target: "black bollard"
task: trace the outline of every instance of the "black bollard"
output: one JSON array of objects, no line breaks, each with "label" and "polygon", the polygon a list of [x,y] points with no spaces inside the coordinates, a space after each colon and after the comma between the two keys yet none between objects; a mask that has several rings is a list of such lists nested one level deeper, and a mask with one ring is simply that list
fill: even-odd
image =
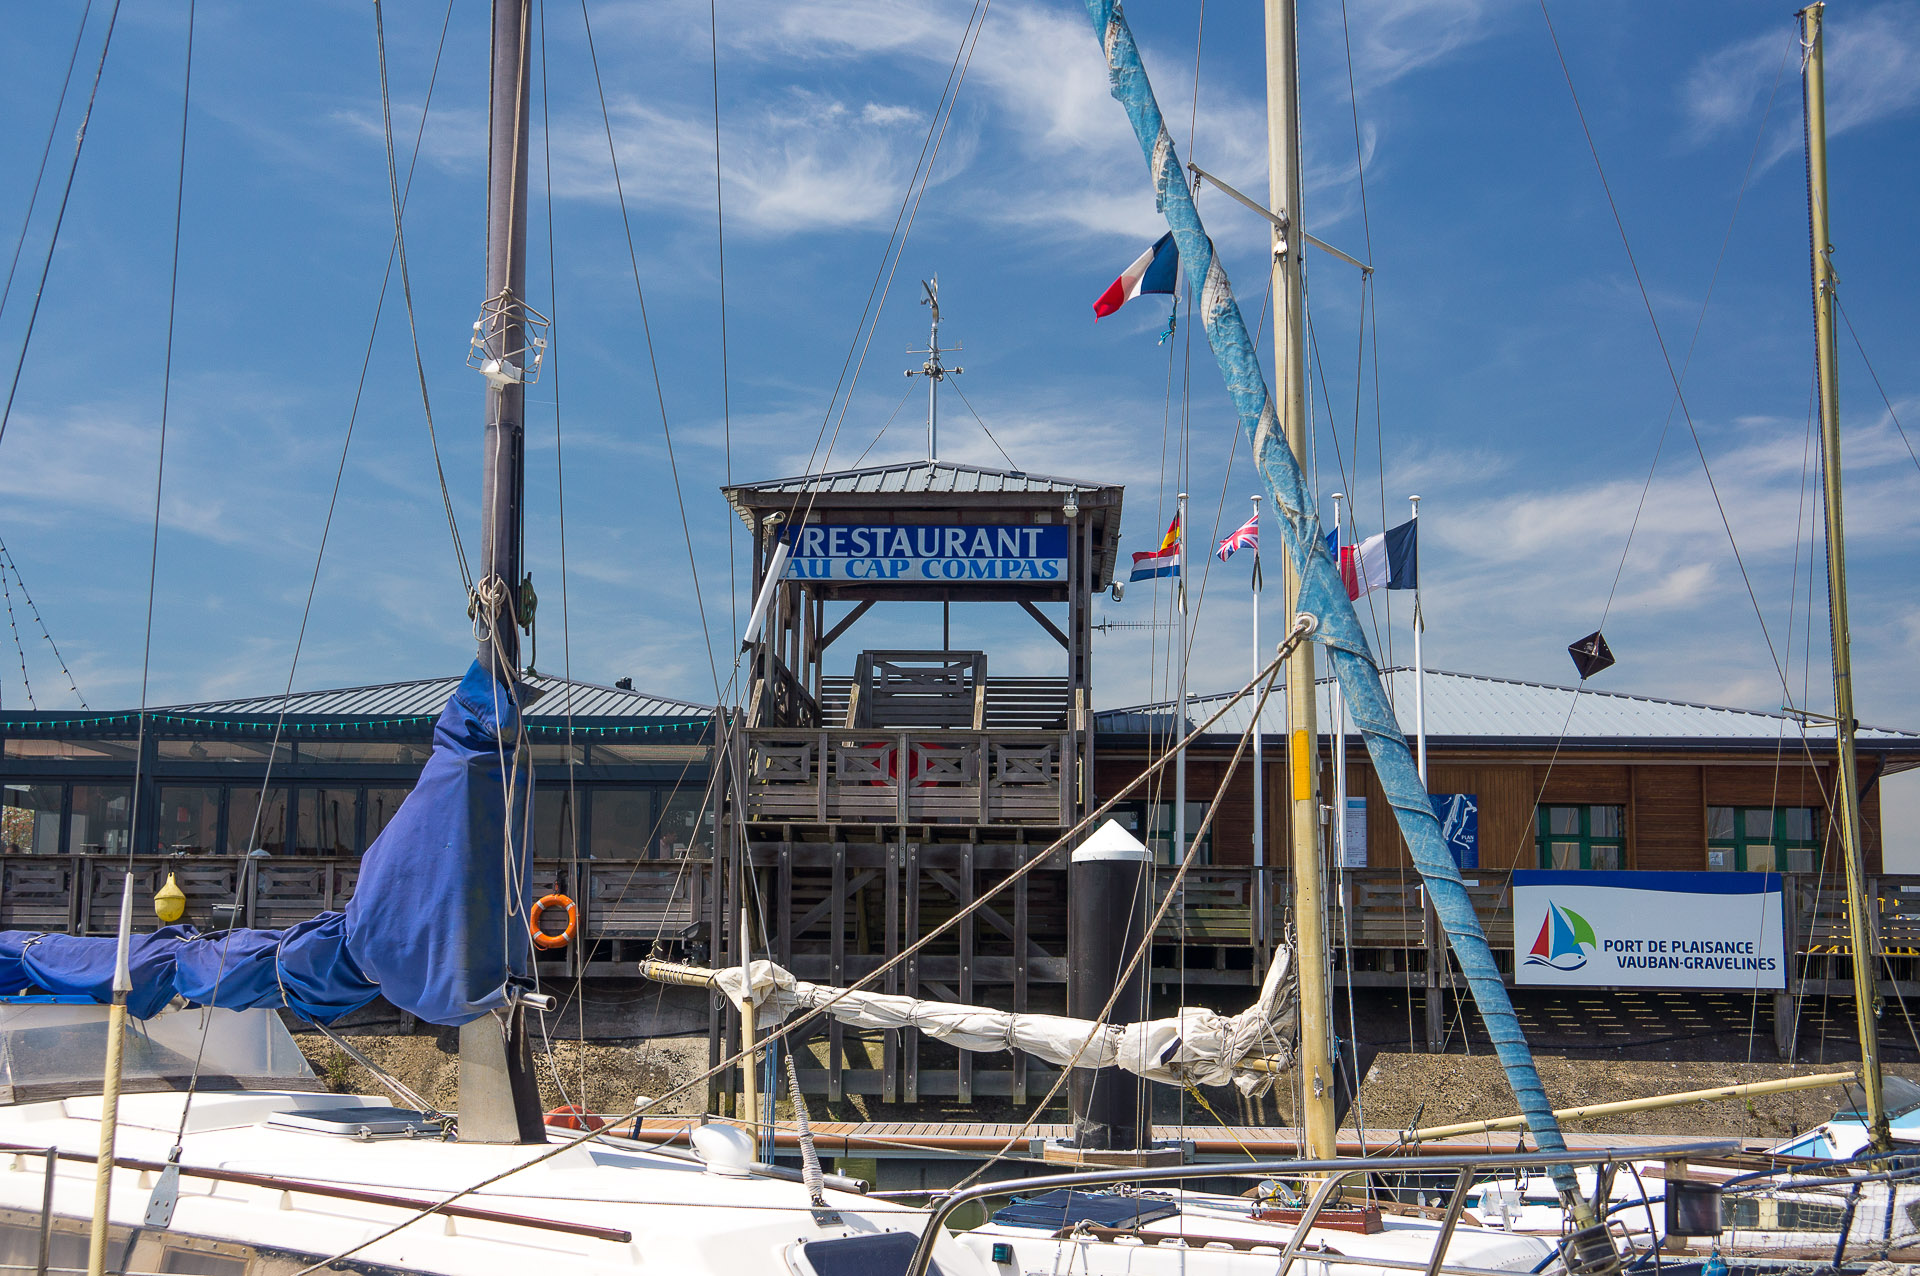
[{"label": "black bollard", "polygon": [[[1115,821],[1109,821],[1072,853],[1069,884],[1070,902],[1068,1015],[1091,1020],[1100,1014],[1143,938],[1151,904],[1149,850]],[[1146,1148],[1152,1137],[1145,1079],[1115,1067],[1094,1069],[1076,1068],[1071,1079],[1072,1145],[1082,1149],[1123,1150]],[[1140,959],[1108,1016],[1109,1023],[1128,1024],[1147,1019],[1148,959]]]}]

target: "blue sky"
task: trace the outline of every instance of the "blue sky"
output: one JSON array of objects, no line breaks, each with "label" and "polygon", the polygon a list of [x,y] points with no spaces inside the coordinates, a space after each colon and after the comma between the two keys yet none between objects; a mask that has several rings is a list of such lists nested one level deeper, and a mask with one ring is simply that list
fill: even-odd
[{"label": "blue sky", "polygon": [[[714,693],[661,422],[664,410],[721,677],[733,643],[728,553],[745,549],[716,491],[728,471],[745,480],[803,470],[826,420],[833,466],[922,455],[920,391],[900,376],[926,332],[916,281],[937,271],[967,399],[1019,467],[1128,485],[1124,550],[1154,541],[1181,486],[1195,493],[1194,532],[1237,526],[1253,486],[1211,358],[1184,333],[1160,346],[1166,302],[1148,298],[1095,326],[1090,301],[1162,229],[1082,9],[1045,0],[997,0],[988,16],[844,418],[828,405],[972,4],[720,0],[718,57],[729,359],[723,407],[709,11],[704,3],[590,4],[654,345],[644,338],[578,4],[546,12],[546,116],[536,82],[534,304],[555,309],[554,360],[532,394],[529,556],[542,596],[541,667],[564,664],[555,437],[564,445],[567,632],[575,675],[709,700]],[[1811,346],[1793,5],[1561,6],[1554,19],[1668,349],[1679,365],[1719,270],[1686,376],[1687,403],[1767,624],[1763,637],[1684,418],[1675,412],[1629,555],[1621,553],[1674,393],[1537,6],[1496,0],[1351,0],[1352,102],[1339,6],[1302,4],[1308,229],[1376,264],[1378,404],[1369,352],[1355,426],[1360,284],[1333,258],[1311,259],[1320,491],[1357,491],[1363,535],[1422,495],[1429,662],[1438,668],[1567,682],[1566,644],[1605,620],[1619,663],[1596,687],[1763,708],[1781,704],[1781,677],[1821,705],[1825,613],[1806,610],[1818,491],[1807,469]],[[371,6],[344,0],[303,6],[199,5],[149,702],[266,692],[284,685],[391,238]],[[184,6],[126,0],[0,459],[1,532],[90,705],[124,707],[139,699],[181,96]],[[312,688],[446,673],[466,660],[468,632],[396,285],[387,296],[295,684]],[[1846,307],[1911,438],[1920,419],[1914,202],[1920,169],[1920,4],[1833,4],[1828,13],[1834,240]],[[406,218],[415,312],[447,480],[470,546],[475,536],[481,384],[463,358],[482,289],[486,6],[457,0]],[[1920,474],[1844,333],[1842,394],[1859,713],[1869,722],[1920,727],[1920,600],[1914,593]],[[1263,74],[1257,6],[1138,5],[1131,16],[1184,154],[1257,196],[1265,190]],[[0,55],[0,241],[11,251],[81,11],[63,2],[22,10]],[[6,372],[18,348],[107,0],[98,0],[0,334]],[[395,132],[406,165],[444,9],[414,2],[386,14]],[[1215,571],[1197,619],[1194,686],[1225,686],[1247,659],[1244,568]],[[1137,702],[1165,688],[1165,642],[1143,629],[1100,635],[1095,688],[1102,704]],[[1264,229],[1211,192],[1200,203],[1249,315],[1264,296]],[[1046,673],[1058,650],[1031,625],[983,610],[956,618],[956,640],[990,645],[1001,666]],[[37,704],[75,703],[16,592],[13,601]],[[947,396],[942,454],[1003,465],[966,405]],[[905,608],[867,643],[925,642],[938,618]],[[3,651],[0,699],[26,704],[16,652]],[[1155,603],[1144,588],[1102,614],[1144,621]],[[1394,598],[1393,654],[1406,659],[1405,598]]]}]

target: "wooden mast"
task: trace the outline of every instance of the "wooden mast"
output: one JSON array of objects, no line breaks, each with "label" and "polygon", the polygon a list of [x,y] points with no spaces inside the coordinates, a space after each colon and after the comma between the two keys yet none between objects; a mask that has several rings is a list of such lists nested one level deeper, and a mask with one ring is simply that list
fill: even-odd
[{"label": "wooden mast", "polygon": [[[1287,662],[1285,673],[1288,735],[1292,903],[1296,935],[1301,1028],[1300,1061],[1304,1127],[1309,1157],[1326,1158],[1337,1155],[1328,968],[1322,876],[1318,741],[1315,719],[1315,662],[1311,643],[1301,642]],[[1304,467],[1306,461],[1306,340],[1301,256],[1306,242],[1300,216],[1302,189],[1299,152],[1297,29],[1294,0],[1265,0],[1270,210],[1285,222],[1273,229],[1277,410],[1289,447]],[[1297,610],[1301,581],[1290,556],[1283,556],[1283,613],[1290,618]]]},{"label": "wooden mast", "polygon": [[1849,909],[1849,929],[1857,1029],[1862,1055],[1861,1077],[1872,1149],[1891,1152],[1892,1143],[1883,1094],[1877,1036],[1880,1003],[1874,958],[1862,838],[1855,736],[1845,560],[1835,316],[1838,282],[1832,266],[1828,217],[1822,20],[1824,5],[1816,2],[1801,11],[1810,225],[1825,522],[1837,754],[1836,797]]}]

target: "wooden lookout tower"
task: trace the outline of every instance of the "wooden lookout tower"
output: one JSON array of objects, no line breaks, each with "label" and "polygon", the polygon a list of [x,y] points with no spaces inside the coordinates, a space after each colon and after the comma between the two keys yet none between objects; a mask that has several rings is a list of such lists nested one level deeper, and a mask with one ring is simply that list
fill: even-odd
[{"label": "wooden lookout tower", "polygon": [[[715,920],[725,932],[746,907],[756,955],[770,955],[803,979],[843,984],[863,976],[1050,844],[1089,807],[1094,765],[1090,643],[1092,602],[1113,580],[1122,502],[1118,486],[933,460],[732,486],[724,494],[752,533],[755,597],[767,602],[744,691],[745,729],[733,733],[729,880],[737,894]],[[884,990],[923,998],[1039,1009],[1064,1004],[1067,858],[1063,853],[884,981]],[[924,1096],[1008,1095],[1018,1099],[1050,1082],[1019,1057],[965,1055],[908,1031],[865,1042],[835,1024],[825,1029],[824,1064],[802,1050],[802,1084],[835,1100],[852,1091],[908,1103]],[[955,648],[953,621],[976,633],[988,603],[1033,623],[1059,651],[1058,673],[1036,675],[1029,658],[1015,675],[1010,652]],[[883,641],[861,646],[862,630]],[[738,961],[737,935],[725,948]]]}]

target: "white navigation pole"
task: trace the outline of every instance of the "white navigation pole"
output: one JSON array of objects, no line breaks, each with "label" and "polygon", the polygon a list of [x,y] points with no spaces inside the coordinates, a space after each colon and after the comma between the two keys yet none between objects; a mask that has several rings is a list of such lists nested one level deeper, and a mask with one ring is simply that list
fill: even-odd
[{"label": "white navigation pole", "polygon": [[[1264,944],[1268,934],[1265,915],[1266,890],[1265,885],[1264,772],[1262,715],[1257,698],[1252,736],[1253,768],[1253,826],[1252,830],[1254,878],[1254,925],[1257,942]],[[1254,556],[1251,577],[1253,671],[1256,679],[1264,666],[1260,638],[1260,597],[1263,584],[1258,536],[1258,524],[1261,495],[1251,497],[1253,510],[1252,518],[1256,535],[1252,547]]]},{"label": "white navigation pole", "polygon": [[[1177,495],[1176,567],[1174,597],[1178,635],[1177,707],[1174,731],[1176,739],[1184,739],[1187,733],[1187,681],[1188,645],[1186,579],[1187,494],[1183,492]],[[1174,863],[1178,863],[1186,852],[1186,803],[1187,757],[1185,747],[1180,747],[1176,759],[1176,775],[1174,821]]]},{"label": "white navigation pole", "polygon": [[938,386],[945,378],[962,374],[964,369],[960,367],[946,368],[940,360],[943,353],[959,351],[962,347],[958,345],[942,350],[938,341],[941,318],[938,294],[938,280],[936,274],[932,280],[923,281],[923,297],[920,303],[929,307],[931,314],[931,329],[928,349],[924,351],[908,350],[909,354],[925,354],[927,358],[920,369],[910,369],[905,372],[906,377],[923,376],[928,377],[929,393],[927,435],[927,460],[937,460]]},{"label": "white navigation pole", "polygon": [[[1422,644],[1424,624],[1418,579],[1418,538],[1416,525],[1415,546],[1415,580],[1413,626],[1414,702],[1417,767],[1423,787],[1428,781],[1427,744],[1424,710],[1424,666]],[[1409,497],[1413,519],[1417,522],[1421,497],[1416,494]]]},{"label": "white navigation pole", "polygon": [[[1347,803],[1347,717],[1343,692],[1338,680],[1334,678],[1331,688],[1334,725],[1333,774],[1334,783],[1332,863],[1337,866],[1345,867],[1348,846]],[[1342,505],[1344,494],[1336,491],[1332,496],[1337,548],[1347,544]],[[1364,575],[1365,567],[1356,565],[1356,575]]]}]

